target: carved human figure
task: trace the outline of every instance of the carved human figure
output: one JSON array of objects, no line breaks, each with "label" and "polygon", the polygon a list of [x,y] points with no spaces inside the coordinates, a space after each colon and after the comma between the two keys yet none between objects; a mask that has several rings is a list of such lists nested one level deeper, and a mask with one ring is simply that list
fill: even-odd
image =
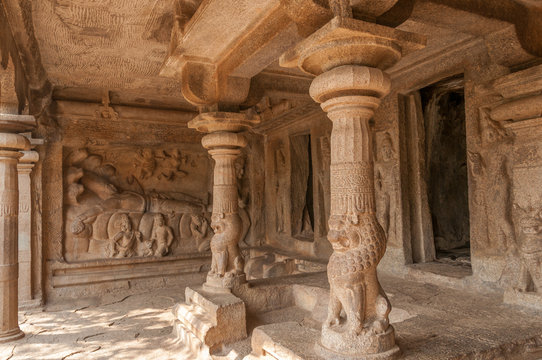
[{"label": "carved human figure", "polygon": [[164,179],[168,181],[172,181],[176,178],[180,178],[184,177],[189,174],[180,167],[186,163],[189,155],[182,155],[180,149],[175,149],[169,152],[162,150],[162,155],[157,157],[160,161],[159,168],[159,173],[157,177],[158,180]]},{"label": "carved human figure", "polygon": [[208,233],[208,222],[205,216],[195,214],[191,215],[190,226],[189,224],[190,231],[196,243],[199,252],[203,252],[209,250],[210,246],[210,242],[207,235]]},{"label": "carved human figure", "polygon": [[375,177],[376,199],[377,218],[387,235],[388,240],[395,239],[396,223],[396,196],[397,190],[396,181],[397,171],[396,157],[391,137],[389,133],[385,133],[379,147],[377,161],[375,164]]},{"label": "carved human figure", "polygon": [[[330,201],[329,196],[325,196],[327,194],[329,194],[330,188],[330,183],[329,170],[331,159],[331,154],[330,139],[328,135],[319,137],[319,163],[317,175],[320,186],[324,195],[324,215],[326,220],[329,218],[330,208]],[[325,221],[326,227],[326,232],[328,229],[327,221]]]},{"label": "carved human figure", "polygon": [[275,213],[276,221],[276,231],[279,233],[283,233],[285,229],[284,228],[285,215],[284,208],[284,201],[285,201],[281,195],[284,190],[285,185],[286,185],[283,179],[286,169],[286,157],[284,151],[284,144],[281,140],[277,145],[274,156],[275,164],[275,194],[278,194],[275,198],[275,205],[276,209]]},{"label": "carved human figure", "polygon": [[96,220],[95,216],[90,218],[83,221],[78,221],[72,222],[70,229],[73,234],[75,235],[73,241],[73,253],[75,258],[79,258],[84,253],[88,252],[89,244],[90,240],[92,236],[92,223]]},{"label": "carved human figure", "polygon": [[497,251],[505,251],[516,242],[511,217],[511,181],[508,156],[511,152],[510,147],[512,137],[501,125],[490,118],[487,110],[483,109],[480,112],[480,124],[482,143],[480,153],[468,152],[468,156],[471,172],[476,180],[480,182],[483,195],[483,202],[487,218],[488,242]]},{"label": "carved human figure", "polygon": [[238,211],[242,221],[243,227],[240,239],[240,242],[248,245],[245,240],[247,234],[251,224],[251,222],[248,210],[249,196],[249,190],[247,182],[243,180],[245,180],[245,166],[246,162],[244,156],[239,156],[236,160],[234,165],[235,167],[235,172],[237,180],[238,202],[239,209]]},{"label": "carved human figure", "polygon": [[137,170],[139,179],[143,180],[151,177],[154,173],[157,164],[156,162],[155,155],[153,150],[148,148],[140,150],[136,155],[133,165]]},{"label": "carved human figure", "polygon": [[517,242],[519,253],[521,260],[520,276],[517,286],[518,290],[523,291],[535,291],[542,295],[542,209],[525,208],[515,205],[514,207],[519,214],[519,218]]},{"label": "carved human figure", "polygon": [[154,214],[154,222],[151,237],[151,241],[156,242],[156,249],[154,255],[161,257],[167,254],[172,243],[174,238],[173,232],[171,228],[165,224],[164,218],[162,214]]},{"label": "carved human figure", "polygon": [[127,214],[120,214],[120,229],[114,236],[111,240],[110,249],[110,256],[119,258],[126,257],[131,257],[135,255],[134,248],[136,241],[141,241],[142,236],[140,232],[132,230],[132,224],[130,219]]},{"label": "carved human figure", "polygon": [[163,213],[167,214],[176,213],[199,213],[204,212],[205,208],[204,204],[198,204],[191,202],[169,198],[163,194],[155,193],[144,195],[131,191],[120,190],[106,179],[102,177],[97,176],[93,173],[85,171],[85,175],[80,180],[86,190],[90,191],[97,195],[101,200],[88,207],[74,219],[74,222],[80,222],[96,216],[106,211],[149,212]]}]

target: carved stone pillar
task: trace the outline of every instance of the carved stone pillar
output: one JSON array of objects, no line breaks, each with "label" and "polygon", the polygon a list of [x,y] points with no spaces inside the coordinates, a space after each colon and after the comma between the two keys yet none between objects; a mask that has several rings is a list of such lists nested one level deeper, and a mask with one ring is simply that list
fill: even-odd
[{"label": "carved stone pillar", "polygon": [[[401,353],[395,342],[394,331],[388,320],[391,305],[378,280],[376,268],[386,250],[386,236],[376,217],[375,202],[373,151],[373,137],[370,121],[381,100],[390,90],[390,79],[382,70],[392,66],[407,47],[416,48],[424,41],[413,34],[346,17],[337,16],[290,51],[281,56],[281,65],[290,67],[297,66],[302,70],[316,76],[310,87],[310,96],[320,104],[333,123],[331,139],[331,206],[328,239],[335,249],[328,262],[328,278],[330,285],[330,299],[327,319],[322,327],[321,338],[316,350],[327,359],[392,359]],[[346,318],[340,317],[343,310]]]},{"label": "carved stone pillar", "polygon": [[202,139],[203,145],[215,161],[214,173],[212,227],[215,233],[211,241],[212,263],[204,287],[210,290],[225,290],[247,281],[243,270],[244,264],[238,245],[242,232],[242,222],[238,212],[238,200],[237,179],[235,167],[235,161],[241,153],[241,149],[247,145],[247,140],[239,132],[248,129],[259,121],[240,113],[219,112],[201,113],[187,125],[207,134]]},{"label": "carved stone pillar", "polygon": [[214,172],[212,226],[214,233],[211,243],[212,260],[211,269],[203,286],[185,288],[185,302],[176,305],[173,309],[175,318],[173,328],[178,341],[191,351],[194,358],[209,359],[214,351],[218,350],[222,345],[246,338],[246,310],[244,301],[235,295],[245,282],[244,264],[238,245],[243,231],[241,219],[238,212],[238,194],[235,161],[241,153],[241,149],[247,145],[247,140],[240,132],[248,129],[259,120],[240,113],[218,112],[210,112],[201,114],[188,123],[189,127],[208,134],[201,139],[203,145],[215,161]]},{"label": "carved stone pillar", "polygon": [[0,251],[0,299],[1,303],[0,310],[0,342],[6,342],[22,338],[25,334],[19,329],[18,322],[18,215],[19,199],[18,184],[17,163],[22,154],[19,150],[29,149],[30,144],[27,138],[19,134],[5,133],[0,133]]},{"label": "carved stone pillar", "polygon": [[19,187],[19,206],[18,229],[18,246],[19,272],[18,291],[19,305],[32,301],[32,273],[31,268],[32,250],[31,246],[32,211],[31,182],[30,176],[33,168],[39,157],[37,151],[22,151],[23,155],[19,160],[17,167]]}]

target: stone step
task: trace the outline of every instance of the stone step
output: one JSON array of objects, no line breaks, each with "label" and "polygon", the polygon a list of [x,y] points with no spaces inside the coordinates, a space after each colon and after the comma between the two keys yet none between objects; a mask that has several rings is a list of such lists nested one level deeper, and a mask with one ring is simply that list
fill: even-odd
[{"label": "stone step", "polygon": [[216,319],[214,319],[212,315],[199,306],[194,304],[185,304],[181,303],[174,306],[173,311],[176,320],[183,324],[187,329],[193,333],[199,338],[203,340],[211,328],[216,325]]},{"label": "stone step", "polygon": [[210,360],[210,354],[217,352],[226,344],[239,341],[247,337],[246,328],[246,311],[244,302],[230,293],[207,291],[200,287],[194,288],[187,287],[185,291],[185,303],[176,304],[173,309],[174,321],[174,332],[179,342],[186,345],[186,350],[193,352],[193,356],[205,356]]},{"label": "stone step", "polygon": [[306,327],[296,322],[286,322],[282,323],[271,324],[260,326],[254,329],[251,340],[252,349],[252,353],[244,358],[244,360],[282,360],[286,359],[291,360],[322,360],[322,357],[315,353],[314,349],[314,345],[319,338],[320,332],[314,329]]},{"label": "stone step", "polygon": [[211,358],[210,351],[209,347],[204,344],[200,339],[185,326],[185,324],[178,320],[174,320],[173,327],[173,333],[175,337],[178,344],[183,345],[179,353],[179,359],[209,360]]}]

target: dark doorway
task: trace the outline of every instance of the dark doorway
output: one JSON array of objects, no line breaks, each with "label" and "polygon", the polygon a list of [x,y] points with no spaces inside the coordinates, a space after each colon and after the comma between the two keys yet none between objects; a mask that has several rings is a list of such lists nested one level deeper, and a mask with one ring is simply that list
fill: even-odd
[{"label": "dark doorway", "polygon": [[314,222],[313,189],[313,177],[311,147],[311,139],[309,134],[295,135],[290,137],[291,155],[291,193],[292,225],[292,235],[300,240],[310,241],[314,241]]},{"label": "dark doorway", "polygon": [[465,263],[470,263],[470,229],[469,222],[467,164],[464,87],[462,79],[453,79],[430,86],[420,90],[421,99],[424,117],[426,165],[428,201],[431,214],[434,241],[437,259],[455,261]]}]

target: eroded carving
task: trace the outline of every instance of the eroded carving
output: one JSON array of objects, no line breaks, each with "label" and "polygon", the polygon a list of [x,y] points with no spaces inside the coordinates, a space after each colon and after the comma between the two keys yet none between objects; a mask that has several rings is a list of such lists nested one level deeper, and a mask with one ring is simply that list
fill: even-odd
[{"label": "eroded carving", "polygon": [[389,242],[393,242],[396,238],[396,224],[397,214],[396,210],[397,206],[396,204],[398,189],[397,181],[399,174],[398,165],[396,162],[396,155],[390,133],[384,133],[380,142],[377,141],[377,157],[375,165],[376,208],[378,221],[383,228],[387,236]]},{"label": "eroded carving", "polygon": [[157,256],[164,256],[168,253],[174,237],[171,227],[165,225],[164,218],[162,214],[155,214],[153,228],[151,237],[151,241],[156,243],[156,249],[154,253]]},{"label": "eroded carving", "polygon": [[283,198],[282,194],[285,190],[287,185],[286,183],[285,176],[287,169],[286,157],[285,153],[284,144],[282,141],[278,141],[274,154],[275,167],[275,189],[277,196],[275,200],[274,200],[276,212],[275,214],[276,228],[277,233],[283,233],[285,230],[285,211],[284,204],[286,200]]},{"label": "eroded carving", "polygon": [[245,167],[246,161],[245,157],[241,155],[236,160],[234,166],[237,179],[238,203],[239,215],[241,219],[242,223],[242,230],[240,238],[240,242],[245,245],[249,245],[246,242],[246,237],[248,233],[251,223],[249,212],[249,207],[250,193],[248,185],[248,180],[246,176]]},{"label": "eroded carving", "polygon": [[[86,149],[75,149],[66,156],[65,185],[65,202],[67,206],[66,220],[68,224],[66,234],[66,254],[69,259],[81,260],[105,257],[120,258],[138,256],[155,256],[160,257],[173,254],[177,251],[208,251],[208,241],[212,233],[207,221],[207,205],[202,198],[207,198],[207,189],[201,186],[201,176],[207,175],[208,169],[205,163],[189,165],[195,176],[188,184],[170,182],[174,176],[157,176],[163,168],[162,163],[171,161],[174,156],[180,159],[180,151],[176,149],[170,150],[162,149],[158,151],[149,148],[136,152],[121,153],[99,149],[100,154],[91,152]],[[194,189],[200,188],[201,197],[197,198],[177,190],[190,186]],[[158,153],[168,155],[156,162],[154,155]],[[190,179],[190,174],[183,170],[186,177]],[[191,222],[197,223],[191,226]]]},{"label": "eroded carving", "polygon": [[518,251],[521,261],[520,272],[517,285],[517,289],[521,291],[534,291],[542,295],[542,208],[533,208],[531,207],[523,208],[516,204],[514,207],[518,215],[517,236],[517,243]]},{"label": "eroded carving", "polygon": [[141,232],[133,230],[131,220],[127,214],[121,214],[120,217],[119,231],[117,232],[111,240],[108,250],[109,256],[112,257],[122,258],[123,257],[131,257],[135,255],[135,251],[134,248],[136,244],[136,241],[141,242],[142,238]]},{"label": "eroded carving", "polygon": [[488,234],[487,245],[497,251],[504,252],[516,242],[511,217],[511,175],[509,160],[509,154],[511,154],[511,147],[512,135],[508,132],[498,123],[490,118],[487,110],[481,108],[479,117],[482,146],[479,153],[471,152],[467,154],[471,172],[479,189],[475,197],[475,201],[484,207],[487,218],[487,226]]}]

